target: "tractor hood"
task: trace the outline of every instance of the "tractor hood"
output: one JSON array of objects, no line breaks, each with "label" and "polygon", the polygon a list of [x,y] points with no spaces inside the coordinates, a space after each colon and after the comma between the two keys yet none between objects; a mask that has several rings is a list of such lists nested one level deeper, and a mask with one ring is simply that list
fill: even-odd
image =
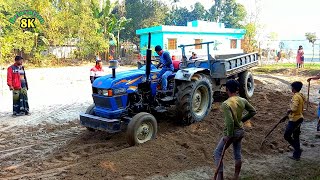
[{"label": "tractor hood", "polygon": [[[146,81],[145,80],[145,76],[146,78],[145,71],[146,66],[142,66],[140,69],[130,70],[128,71],[116,72],[115,78],[112,78],[112,74],[108,75],[98,78],[93,82],[92,86],[96,88],[103,89],[115,89],[122,88],[129,89],[129,88],[133,89],[137,89],[139,83]],[[160,70],[159,70],[153,65],[151,65],[151,70],[150,79],[152,80],[157,78],[157,75]]]}]

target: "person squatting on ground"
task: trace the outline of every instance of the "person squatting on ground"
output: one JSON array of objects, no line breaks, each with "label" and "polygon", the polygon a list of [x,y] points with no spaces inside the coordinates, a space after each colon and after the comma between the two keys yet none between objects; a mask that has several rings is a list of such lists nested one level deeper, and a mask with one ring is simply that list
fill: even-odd
[{"label": "person squatting on ground", "polygon": [[[235,163],[235,170],[234,179],[239,179],[240,172],[242,163],[241,158],[241,141],[244,136],[243,122],[245,122],[254,116],[256,112],[255,108],[245,99],[238,96],[237,92],[239,88],[239,83],[235,80],[228,80],[226,84],[226,90],[229,97],[226,101],[223,102],[221,107],[224,115],[224,120],[225,126],[224,131],[224,135],[219,142],[214,152],[214,160],[217,168],[223,152],[224,146],[226,150],[232,143],[233,148]],[[218,170],[218,174],[217,179],[223,179],[223,165],[221,162],[221,166]],[[242,116],[245,109],[248,113],[244,116]]]},{"label": "person squatting on ground", "polygon": [[[317,114],[318,118],[317,131],[320,132],[320,101],[318,104],[318,110]],[[316,80],[320,79],[320,73],[315,76],[308,78],[307,81],[310,82],[312,80]],[[320,89],[319,92],[320,94]]]},{"label": "person squatting on ground", "polygon": [[300,147],[300,137],[299,137],[301,132],[300,129],[301,124],[303,121],[303,111],[305,99],[304,95],[299,91],[301,90],[303,85],[302,82],[296,81],[291,84],[291,88],[294,95],[293,96],[291,101],[290,108],[287,112],[288,113],[289,121],[286,127],[286,129],[284,135],[285,140],[294,148],[293,156],[289,156],[289,158],[296,160],[300,160],[300,158],[302,151]]},{"label": "person squatting on ground", "polygon": [[99,58],[97,58],[96,60],[96,64],[92,69],[91,67],[90,74],[90,79],[92,85],[93,81],[99,77],[103,76],[104,74],[104,72],[101,59]]},{"label": "person squatting on ground", "polygon": [[156,53],[160,56],[160,62],[157,66],[157,68],[162,68],[160,72],[159,73],[159,77],[161,77],[162,86],[162,90],[167,90],[167,80],[168,76],[172,74],[174,69],[171,57],[168,51],[163,51],[160,45],[157,45],[155,48]]},{"label": "person squatting on ground", "polygon": [[15,59],[15,63],[9,67],[8,66],[7,73],[7,86],[8,84],[10,90],[12,90],[13,94],[13,116],[29,115],[29,109],[28,98],[27,94],[28,86],[26,75],[24,68],[22,64],[24,59],[20,56],[16,56]]}]

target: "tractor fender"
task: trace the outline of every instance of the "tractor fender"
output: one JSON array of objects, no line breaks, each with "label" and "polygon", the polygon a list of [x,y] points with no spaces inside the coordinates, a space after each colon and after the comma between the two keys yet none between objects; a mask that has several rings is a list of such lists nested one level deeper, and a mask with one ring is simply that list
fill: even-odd
[{"label": "tractor fender", "polygon": [[175,80],[178,80],[191,81],[192,76],[197,73],[202,72],[205,74],[211,75],[210,74],[210,70],[203,68],[185,68],[187,69],[182,69],[177,71],[175,76]]}]

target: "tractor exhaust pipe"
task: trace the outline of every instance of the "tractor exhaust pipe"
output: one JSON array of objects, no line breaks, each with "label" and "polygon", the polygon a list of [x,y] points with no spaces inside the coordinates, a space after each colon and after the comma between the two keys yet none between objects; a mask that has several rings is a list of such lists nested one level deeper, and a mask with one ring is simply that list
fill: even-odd
[{"label": "tractor exhaust pipe", "polygon": [[116,60],[110,60],[109,63],[109,68],[113,69],[112,70],[112,78],[116,78],[116,70],[115,70],[118,66],[118,61]]},{"label": "tractor exhaust pipe", "polygon": [[150,72],[151,70],[150,71],[151,67],[150,67],[151,65],[151,58],[152,50],[150,49],[151,43],[151,33],[148,33],[148,48],[146,54],[146,81],[149,81]]},{"label": "tractor exhaust pipe", "polygon": [[112,78],[115,78],[116,77],[115,68],[112,68]]}]

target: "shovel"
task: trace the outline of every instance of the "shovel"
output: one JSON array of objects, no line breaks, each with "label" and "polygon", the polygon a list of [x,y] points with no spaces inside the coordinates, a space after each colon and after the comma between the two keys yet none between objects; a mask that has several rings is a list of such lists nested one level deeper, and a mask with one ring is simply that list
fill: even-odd
[{"label": "shovel", "polygon": [[261,144],[260,149],[266,141],[268,136],[270,135],[279,124],[285,121],[288,117],[288,115],[285,116],[281,119],[280,120],[268,133],[265,137],[262,143]]},{"label": "shovel", "polygon": [[310,80],[308,83],[307,99],[307,106],[306,110],[308,111],[309,103],[309,99],[310,85]]},{"label": "shovel", "polygon": [[224,155],[227,148],[231,145],[232,139],[232,138],[230,139],[226,142],[225,143],[223,147],[223,149],[220,160],[219,161],[218,165],[215,171],[213,180],[216,180],[218,175],[218,172],[222,164]]}]

